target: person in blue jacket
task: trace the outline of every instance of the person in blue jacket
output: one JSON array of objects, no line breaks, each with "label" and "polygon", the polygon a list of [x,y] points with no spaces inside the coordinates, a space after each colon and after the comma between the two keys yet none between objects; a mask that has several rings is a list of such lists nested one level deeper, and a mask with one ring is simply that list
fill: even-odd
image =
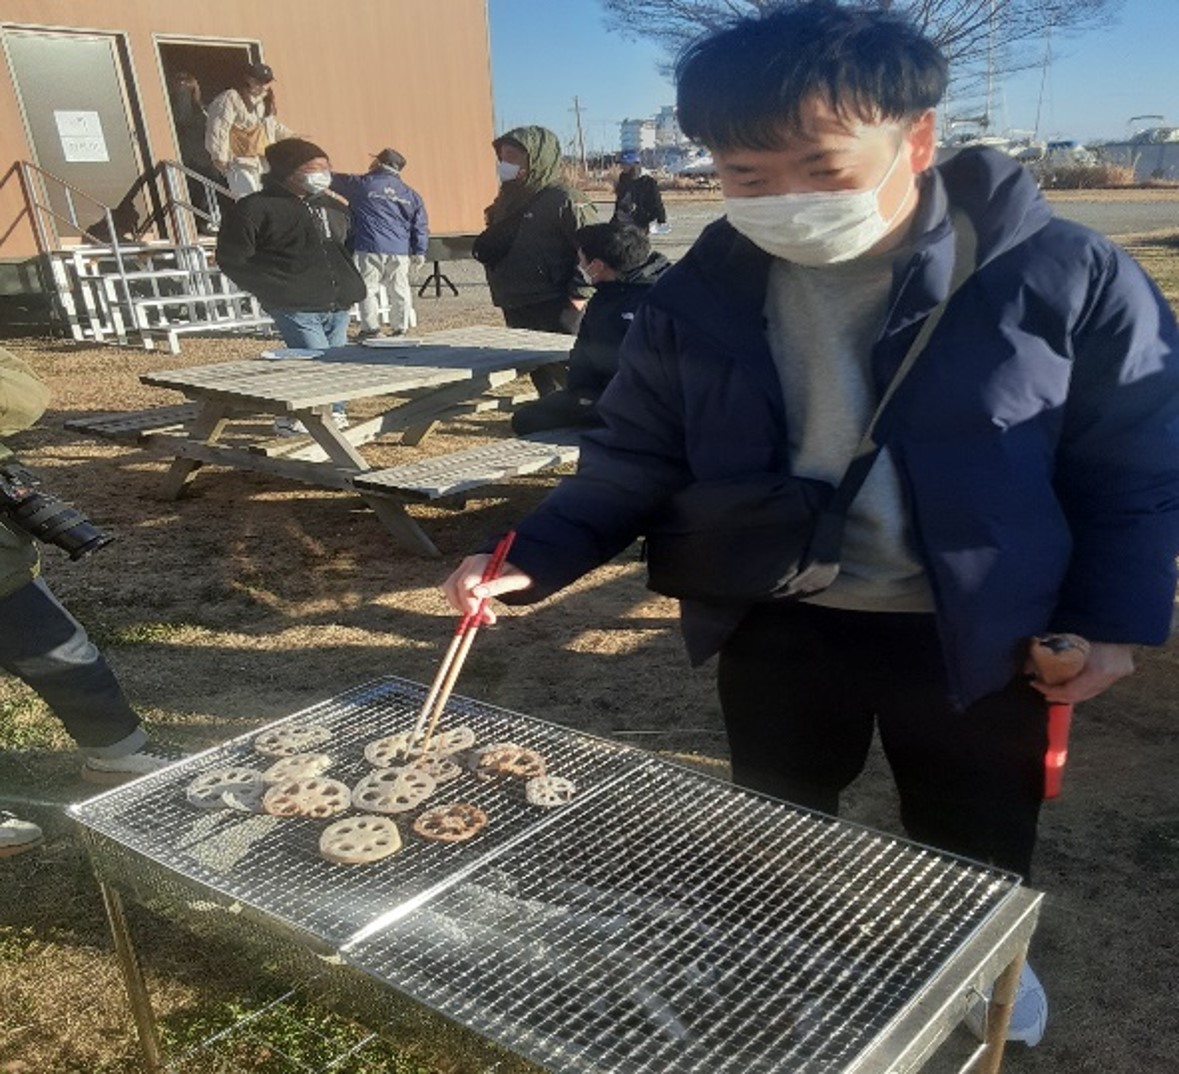
[{"label": "person in blue jacket", "polygon": [[[959,213],[978,237],[974,266],[880,420],[875,438],[884,445],[848,514],[838,577],[806,600],[683,601],[682,626],[693,663],[719,653],[718,683],[736,783],[832,814],[864,763],[877,730],[896,782],[905,830],[917,840],[1029,876],[1043,791],[1048,699],[1083,703],[1134,671],[1134,645],[1165,642],[1173,613],[1179,533],[1179,335],[1164,297],[1126,253],[1097,233],[1054,216],[1030,175],[1012,158],[987,149],[964,151],[935,167],[935,112],[948,80],[946,59],[911,23],[892,13],[817,0],[741,21],[687,48],[677,64],[678,117],[685,134],[713,150],[727,212],[651,290],[623,344],[620,370],[598,404],[604,427],[583,434],[579,469],[518,525],[509,565],[496,581],[480,582],[486,554],[470,555],[445,583],[449,602],[466,613],[486,594],[512,602],[539,601],[620,552],[658,520],[672,497],[691,486],[770,473],[838,482],[878,401],[929,313],[948,295]],[[1076,633],[1092,643],[1082,672],[1063,686],[1047,687],[1023,674],[1029,638],[1051,631]],[[1011,1027],[1014,1039],[1038,1042],[1047,1013],[1043,990],[1027,970]]]},{"label": "person in blue jacket", "polygon": [[380,334],[378,289],[384,283],[389,295],[389,318],[391,334],[400,335],[417,325],[409,271],[424,264],[429,235],[427,213],[421,196],[404,182],[401,174],[407,159],[395,148],[386,148],[374,156],[369,172],[362,175],[332,173],[331,189],[348,201],[353,223],[348,242],[366,287],[366,295],[359,305],[361,325],[358,338],[369,338]]}]

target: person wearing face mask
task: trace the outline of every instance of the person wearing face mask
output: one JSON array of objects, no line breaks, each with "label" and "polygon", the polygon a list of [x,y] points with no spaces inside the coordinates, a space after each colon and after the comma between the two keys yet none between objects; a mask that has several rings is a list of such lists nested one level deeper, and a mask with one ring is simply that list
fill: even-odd
[{"label": "person wearing face mask", "polygon": [[560,428],[596,426],[602,422],[596,404],[618,368],[619,350],[638,308],[658,279],[671,267],[664,255],[651,251],[647,233],[629,225],[611,222],[587,225],[576,232],[580,276],[595,290],[587,304],[569,357],[567,386],[521,406],[512,415],[511,427],[518,436]]},{"label": "person wearing face mask", "polygon": [[[586,195],[567,186],[560,177],[561,155],[559,138],[544,127],[530,126],[511,130],[493,142],[501,185],[498,195],[485,212],[487,226],[473,244],[473,256],[484,265],[493,304],[501,309],[507,326],[575,335],[582,312],[591,292],[577,273],[576,230],[596,220],[596,211]],[[534,369],[531,377],[541,395],[562,387],[565,378],[562,363]]]},{"label": "person wearing face mask", "polygon": [[[266,147],[268,169],[261,191],[238,200],[225,216],[217,241],[216,257],[219,267],[237,286],[257,296],[288,347],[322,349],[345,346],[351,306],[365,297],[365,287],[346,245],[350,224],[349,211],[331,191],[331,165],[323,148],[303,139],[285,139]],[[337,425],[347,425],[341,406],[334,409]],[[290,423],[279,423],[279,432],[300,431]]]},{"label": "person wearing face mask", "polygon": [[277,141],[294,137],[294,132],[278,119],[276,98],[273,87],[274,75],[268,64],[256,63],[242,69],[236,84],[215,97],[207,109],[205,145],[214,167],[225,178],[226,184],[236,198],[260,190],[265,169],[265,149]]},{"label": "person wearing face mask", "polygon": [[[966,150],[935,168],[935,111],[948,82],[945,56],[899,14],[814,0],[741,21],[688,47],[677,63],[678,119],[685,134],[713,151],[727,210],[649,293],[623,343],[619,371],[598,403],[604,427],[583,433],[579,465],[516,530],[509,562],[495,580],[482,582],[487,550],[466,559],[444,584],[451,605],[467,614],[489,595],[517,604],[541,600],[647,535],[650,579],[681,602],[682,629],[694,665],[718,654],[718,686],[736,783],[832,814],[879,734],[899,794],[902,825],[913,839],[1029,877],[1044,786],[1049,702],[1084,703],[1134,671],[1133,645],[1162,645],[1172,624],[1179,532],[1179,335],[1167,301],[1126,252],[1095,232],[1056,217],[1021,164],[990,149]],[[1079,675],[1051,686],[1024,674],[1030,638],[1060,631],[1091,641]],[[1026,970],[1014,1006],[1009,1038],[1037,1044],[1048,1018],[1044,987]]]}]

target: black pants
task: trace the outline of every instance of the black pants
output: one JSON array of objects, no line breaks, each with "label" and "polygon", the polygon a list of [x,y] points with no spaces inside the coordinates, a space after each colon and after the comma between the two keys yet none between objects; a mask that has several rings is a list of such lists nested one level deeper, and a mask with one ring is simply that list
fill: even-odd
[{"label": "black pants", "polygon": [[520,406],[511,417],[511,428],[516,435],[523,436],[543,431],[570,428],[594,427],[602,424],[595,401],[575,394],[565,389],[558,389],[538,399]]},{"label": "black pants", "polygon": [[[580,320],[580,313],[571,306],[567,298],[560,298],[534,304],[503,309],[505,324],[509,327],[576,335]],[[555,362],[537,367],[530,372],[530,377],[539,394],[543,396],[565,387],[567,378],[567,362]]]},{"label": "black pants", "polygon": [[1029,876],[1043,787],[1043,760],[1047,739],[1047,707],[1043,697],[1021,680],[957,713],[949,703],[945,672],[932,615],[848,612],[789,601],[757,606],[721,651],[718,680],[736,784],[835,815],[841,793],[863,769],[876,726],[896,783],[905,832],[919,842]]}]

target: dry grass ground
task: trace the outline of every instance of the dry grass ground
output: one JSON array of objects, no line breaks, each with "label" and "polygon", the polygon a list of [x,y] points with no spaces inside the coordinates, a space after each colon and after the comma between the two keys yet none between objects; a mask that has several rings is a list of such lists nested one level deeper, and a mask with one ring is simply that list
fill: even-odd
[{"label": "dry grass ground", "polygon": [[[17,445],[53,491],[76,503],[119,536],[118,542],[81,564],[48,554],[48,580],[109,654],[132,697],[159,736],[195,750],[384,673],[429,681],[453,623],[436,587],[453,560],[538,502],[551,479],[522,480],[479,496],[463,511],[417,510],[447,559],[440,564],[394,552],[376,520],[350,496],[295,488],[255,475],[202,472],[179,503],[156,498],[163,463],[142,453],[64,431],[68,416],[175,401],[137,381],[145,370],[256,354],[256,340],[186,340],[182,356],[42,342],[16,345],[54,390],[54,410]],[[1179,1069],[1174,1023],[1179,825],[1173,770],[1179,649],[1144,652],[1138,676],[1078,713],[1064,798],[1046,808],[1036,881],[1048,896],[1033,954],[1054,1004],[1049,1036],[1037,1050],[1012,1049],[1007,1069],[1018,1074],[1156,1074]],[[0,683],[0,806],[20,809],[47,828],[47,847],[0,865],[0,1074],[128,1074],[139,1069],[132,1027],[94,882],[61,805],[86,794],[70,744],[39,700],[18,683]],[[501,626],[480,636],[458,687],[463,694],[724,769],[724,742],[708,669],[690,672],[680,652],[672,603],[648,594],[634,556],[627,555],[542,606],[508,613]],[[167,923],[137,911],[132,918],[162,1027],[172,1048],[198,1040],[275,993],[271,979],[224,947],[202,943]],[[493,1068],[459,1036],[410,1026],[358,1056],[346,1071],[470,1072]],[[304,1038],[309,1024],[340,1045],[353,1031],[298,1003],[291,1013],[270,1019],[270,1045],[230,1050],[221,1067],[184,1063],[182,1070],[288,1071],[277,1048],[321,1064],[324,1045]],[[878,758],[848,796],[847,815],[885,829],[897,825],[888,779]],[[420,302],[423,328],[496,319],[479,290],[464,287],[461,298]],[[1134,249],[1174,302],[1179,302],[1177,247],[1154,242]],[[450,423],[425,444],[428,451],[449,451],[478,435],[502,435],[494,417]],[[959,1034],[929,1069],[940,1074],[960,1062],[970,1044]],[[411,451],[394,445],[375,448],[375,460],[394,462]]]}]

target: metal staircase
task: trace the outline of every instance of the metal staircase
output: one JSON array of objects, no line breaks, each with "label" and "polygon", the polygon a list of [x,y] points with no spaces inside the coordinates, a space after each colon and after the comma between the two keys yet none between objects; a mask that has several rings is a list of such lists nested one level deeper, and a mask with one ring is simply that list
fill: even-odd
[{"label": "metal staircase", "polygon": [[[163,340],[171,352],[178,353],[180,336],[197,333],[261,333],[273,325],[253,296],[237,288],[215,265],[212,239],[205,234],[220,224],[219,194],[229,197],[229,190],[176,162],[162,160],[144,180],[155,185],[157,211],[132,230],[112,208],[34,164],[22,161],[18,166],[55,311],[74,340],[154,347]],[[203,185],[207,209],[194,205],[189,198],[189,181]],[[58,239],[59,223],[79,233],[79,241],[69,246]],[[79,204],[95,222],[85,226],[79,220]]]}]

